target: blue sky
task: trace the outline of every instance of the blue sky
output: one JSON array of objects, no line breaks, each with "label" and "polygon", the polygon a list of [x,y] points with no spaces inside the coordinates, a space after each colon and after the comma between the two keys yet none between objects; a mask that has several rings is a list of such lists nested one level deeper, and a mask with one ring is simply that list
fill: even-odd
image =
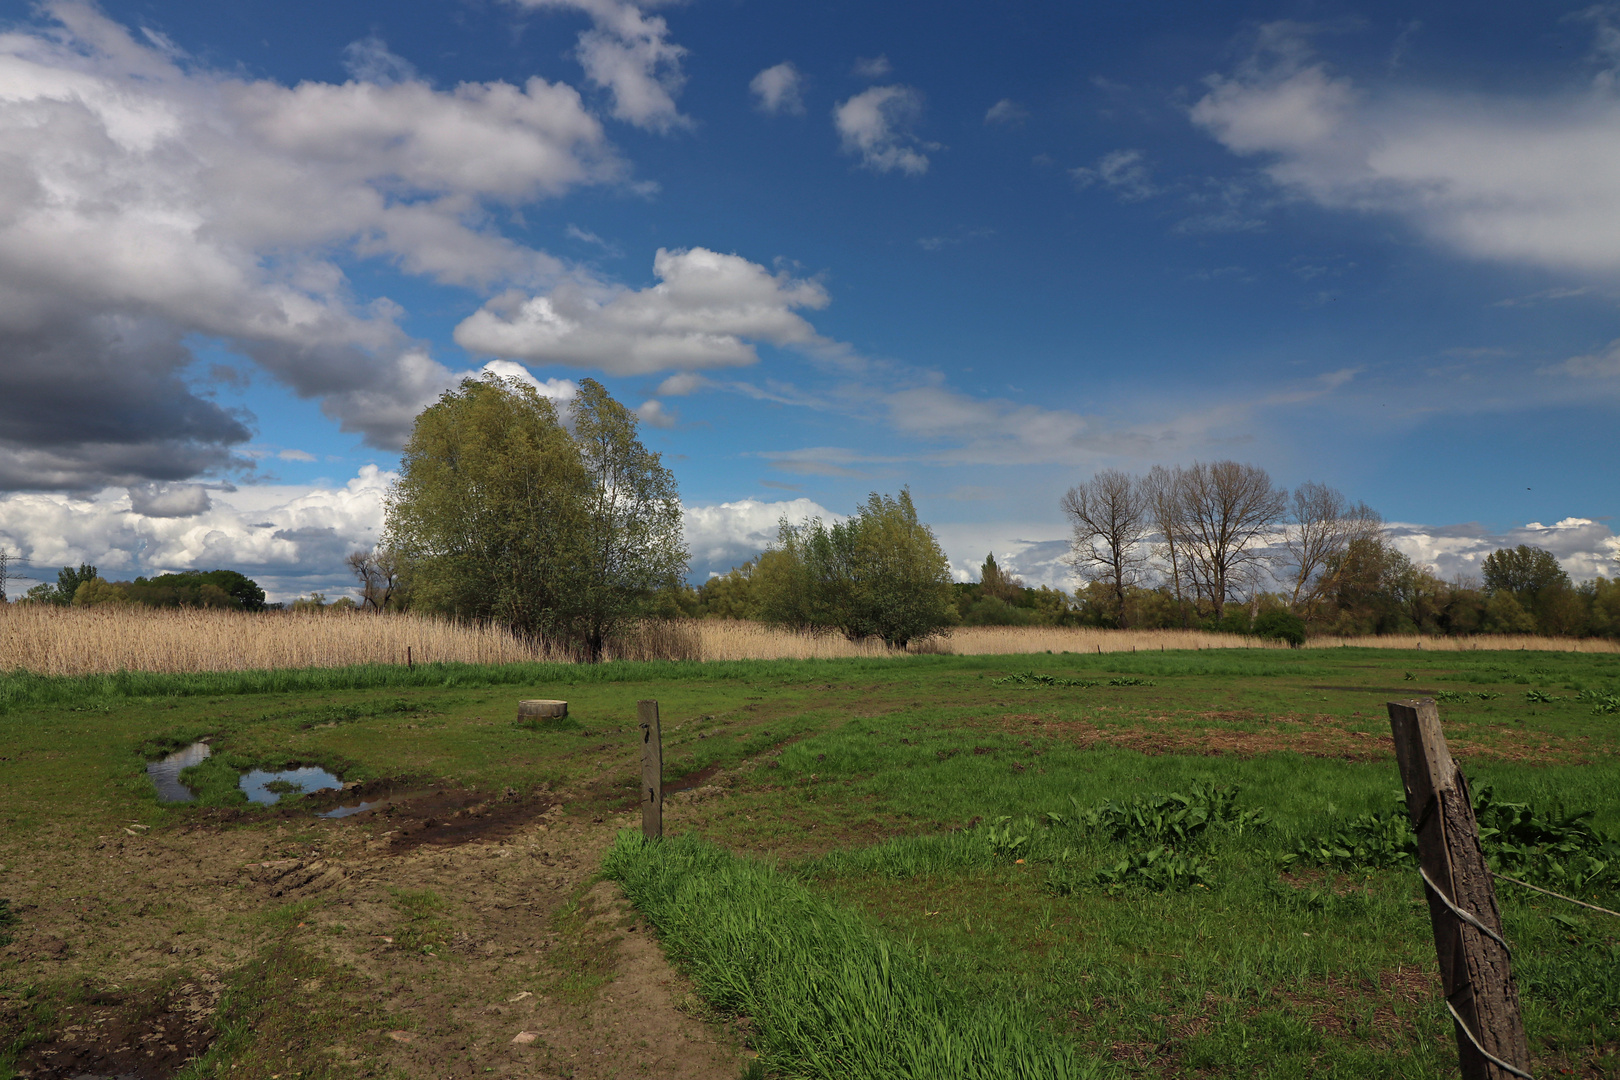
[{"label": "blue sky", "polygon": [[562,400],[579,377],[597,377],[646,417],[645,437],[675,468],[691,517],[696,577],[753,553],[778,515],[848,511],[870,491],[910,487],[962,572],[993,548],[1033,580],[1062,582],[1060,494],[1096,469],[1235,458],[1265,466],[1280,485],[1324,480],[1402,524],[1402,547],[1445,572],[1464,572],[1495,542],[1543,542],[1580,577],[1611,566],[1615,421],[1620,399],[1620,10],[1584,4],[817,4],[520,0],[318,4],[215,2],[0,5],[0,158],[0,425],[0,542],[39,568],[86,558],[120,575],[231,561],[291,592],[341,583],[341,554],[374,536],[385,482],[412,414],[453,380],[492,361],[517,363]]}]

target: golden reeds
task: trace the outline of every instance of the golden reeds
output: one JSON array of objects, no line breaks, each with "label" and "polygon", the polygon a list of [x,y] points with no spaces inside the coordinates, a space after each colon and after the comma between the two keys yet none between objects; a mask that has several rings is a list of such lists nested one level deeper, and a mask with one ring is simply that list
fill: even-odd
[{"label": "golden reeds", "polygon": [[1603,638],[1544,637],[1529,635],[1476,635],[1448,637],[1404,634],[1312,638],[1306,643],[1309,648],[1355,647],[1363,648],[1416,649],[1439,651],[1557,651],[1587,653],[1620,653],[1620,641]]},{"label": "golden reeds", "polygon": [[[402,614],[288,612],[251,614],[213,610],[129,607],[63,608],[46,605],[0,605],[0,673],[21,670],[44,675],[80,675],[120,671],[195,672],[407,663],[407,653],[418,664],[437,661],[489,664],[536,660],[571,662],[578,658],[569,650],[527,643],[497,627]],[[742,621],[648,621],[608,645],[608,660],[720,660],[879,657],[896,655],[879,641],[852,642],[834,633],[801,633]],[[1017,627],[972,627],[912,645],[911,653],[982,655],[1052,652],[1088,653],[1235,648],[1283,648],[1282,644],[1229,634],[1171,630],[1114,631],[1085,628]],[[1620,643],[1608,640],[1496,636],[1438,638],[1405,636],[1312,639],[1307,647],[1422,648],[1426,650],[1550,650],[1616,653]]]},{"label": "golden reeds", "polygon": [[245,613],[203,609],[158,609],[124,606],[64,608],[47,605],[6,605],[0,612],[0,672],[22,669],[41,675],[78,675],[118,671],[193,672],[344,666],[371,663],[405,665],[408,647],[415,662],[448,661],[496,663],[536,659],[533,651],[504,630],[406,615],[380,617],[309,612]]}]

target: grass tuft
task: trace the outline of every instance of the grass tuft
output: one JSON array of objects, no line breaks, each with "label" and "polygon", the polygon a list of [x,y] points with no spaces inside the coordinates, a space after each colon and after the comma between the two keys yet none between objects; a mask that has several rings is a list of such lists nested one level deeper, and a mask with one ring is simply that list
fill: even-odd
[{"label": "grass tuft", "polygon": [[951,1080],[1006,1078],[1055,1080],[1100,1075],[1100,1066],[1046,1035],[1015,1003],[993,1000],[971,1003],[947,987],[912,950],[881,935],[859,916],[815,895],[799,882],[758,861],[737,858],[708,843],[688,837],[651,844],[626,831],[609,854],[603,867],[658,930],[668,954],[689,971],[701,995],[719,1010],[750,1017],[762,1067],[808,1078]]}]

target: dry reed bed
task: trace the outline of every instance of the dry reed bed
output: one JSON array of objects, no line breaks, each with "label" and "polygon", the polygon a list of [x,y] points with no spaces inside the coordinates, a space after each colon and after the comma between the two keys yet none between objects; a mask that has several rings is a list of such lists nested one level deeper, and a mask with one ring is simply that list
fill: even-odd
[{"label": "dry reed bed", "polygon": [[1307,643],[1308,648],[1344,647],[1430,650],[1437,651],[1551,651],[1605,654],[1620,653],[1620,641],[1602,638],[1543,637],[1528,635],[1477,635],[1444,637],[1402,634],[1312,638]]},{"label": "dry reed bed", "polygon": [[46,605],[7,605],[0,613],[0,671],[24,670],[43,675],[74,675],[108,673],[122,670],[175,673],[349,666],[357,664],[406,664],[408,647],[415,662],[448,661],[495,664],[536,659],[532,651],[503,630],[411,616],[368,617],[299,612],[254,614],[198,609],[148,609],[110,606],[87,609],[60,608]]},{"label": "dry reed bed", "polygon": [[[211,610],[108,607],[77,609],[38,605],[0,605],[0,672],[23,670],[42,675],[100,674],[118,671],[189,672],[337,667],[361,664],[405,664],[408,652],[415,662],[502,663],[539,660],[570,662],[578,658],[567,650],[531,646],[496,627],[415,616],[293,612],[252,615]],[[610,645],[606,658],[629,660],[678,659],[683,660],[813,659],[896,655],[878,641],[851,642],[836,634],[798,633],[747,622],[707,620],[648,623]],[[1049,652],[1096,653],[1173,650],[1285,647],[1236,635],[1174,630],[1115,631],[1084,628],[972,627],[911,646],[912,653],[987,655]],[[1391,636],[1311,639],[1310,647],[1422,648],[1426,650],[1552,650],[1597,653],[1620,653],[1620,643],[1605,640],[1522,637],[1430,638]]]}]

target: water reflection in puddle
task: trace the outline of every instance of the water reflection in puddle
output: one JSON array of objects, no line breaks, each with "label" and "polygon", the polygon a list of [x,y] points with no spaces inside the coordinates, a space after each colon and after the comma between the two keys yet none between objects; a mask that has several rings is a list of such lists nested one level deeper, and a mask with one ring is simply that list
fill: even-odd
[{"label": "water reflection in puddle", "polygon": [[383,799],[374,801],[363,801],[355,806],[340,806],[330,811],[318,815],[325,818],[341,818],[369,810],[383,803]]},{"label": "water reflection in puddle", "polygon": [[211,748],[206,742],[196,742],[158,761],[148,763],[145,770],[154,783],[161,801],[172,802],[193,801],[196,797],[192,791],[179,781],[178,776],[183,769],[198,764],[210,756]]},{"label": "water reflection in puddle", "polygon": [[247,772],[239,781],[239,787],[251,802],[268,805],[276,803],[280,797],[280,792],[268,790],[269,785],[278,781],[291,785],[302,793],[332,789],[341,789],[342,783],[336,776],[321,768],[312,766],[272,772],[257,769]]}]

